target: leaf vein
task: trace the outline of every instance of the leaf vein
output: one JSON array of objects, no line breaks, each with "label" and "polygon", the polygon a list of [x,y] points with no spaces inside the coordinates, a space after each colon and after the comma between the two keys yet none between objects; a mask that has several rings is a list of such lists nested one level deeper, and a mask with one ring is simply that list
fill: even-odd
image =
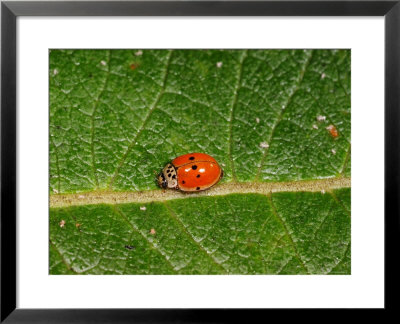
[{"label": "leaf vein", "polygon": [[146,125],[149,120],[152,113],[156,108],[165,90],[168,73],[172,55],[172,50],[171,50],[168,57],[167,61],[164,75],[163,80],[163,85],[160,91],[144,120],[141,127],[139,129],[123,155],[113,175],[110,180],[109,187],[111,190],[114,183],[119,173],[119,171],[122,167],[128,155],[134,146],[138,137],[140,136]]},{"label": "leaf vein", "polygon": [[225,273],[227,273],[227,271],[221,264],[217,262],[207,250],[198,242],[197,242],[187,229],[183,222],[180,219],[174,212],[167,202],[164,202],[164,205],[169,213],[170,217],[178,223],[181,228],[183,233],[185,233],[188,238],[194,243],[203,254],[207,256],[207,258],[211,260],[213,263],[217,265],[217,267]]},{"label": "leaf vein", "polygon": [[273,213],[274,216],[276,217],[283,227],[286,234],[294,250],[296,258],[297,258],[301,265],[307,273],[308,274],[310,274],[310,272],[306,266],[305,262],[302,260],[297,250],[297,248],[290,233],[289,232],[287,227],[285,223],[281,217],[278,214],[274,204],[273,205],[272,196],[270,195],[268,195],[268,197]]},{"label": "leaf vein", "polygon": [[300,72],[299,78],[294,90],[292,92],[288,97],[284,105],[284,108],[280,110],[280,111],[276,120],[272,128],[270,135],[266,141],[267,144],[269,145],[265,150],[263,155],[256,175],[255,180],[258,180],[261,174],[261,171],[268,152],[271,145],[271,142],[273,138],[274,133],[277,127],[281,121],[283,117],[285,111],[288,107],[289,106],[292,99],[296,93],[300,88],[301,83],[303,80],[306,71],[308,66],[311,61],[313,52],[311,51]]},{"label": "leaf vein", "polygon": [[58,184],[57,188],[58,192],[60,192],[60,188],[61,178],[60,180],[61,175],[59,165],[58,149],[54,142],[53,138],[52,140],[52,136],[50,133],[50,140],[53,146],[54,146],[56,161],[56,166],[58,177]]},{"label": "leaf vein", "polygon": [[[110,68],[111,54],[111,50],[109,50],[108,53],[107,61],[107,65],[108,69],[106,78],[102,88],[95,103],[92,115],[91,116],[91,141],[90,148],[91,146],[92,166],[93,174],[96,186],[98,189],[99,185],[98,178],[96,170],[95,157],[95,150],[94,146],[95,134],[95,128],[94,124],[95,120],[95,116],[98,106],[100,102],[100,99],[104,92],[105,92],[110,75]],[[86,90],[85,86],[84,89]]]},{"label": "leaf vein", "polygon": [[341,169],[340,174],[343,175],[345,170],[346,170],[347,165],[350,159],[351,149],[351,143],[349,143],[347,151],[345,157],[342,168]]},{"label": "leaf vein", "polygon": [[231,163],[232,177],[236,183],[237,179],[234,166],[233,153],[233,132],[232,128],[233,124],[234,112],[235,106],[237,105],[238,99],[238,93],[241,86],[242,77],[243,71],[244,60],[246,59],[247,55],[247,50],[245,50],[242,55],[239,62],[240,66],[239,67],[239,72],[236,85],[234,89],[234,97],[231,106],[229,121],[229,137],[228,141],[229,145],[228,155]]},{"label": "leaf vein", "polygon": [[50,240],[52,239],[49,239],[49,242],[54,249],[59,255],[63,263],[66,267],[69,270],[77,274],[78,274],[78,272],[70,266],[66,260],[65,259],[63,255],[59,250],[55,244]]},{"label": "leaf vein", "polygon": [[175,268],[171,262],[170,263],[168,255],[164,252],[156,245],[147,238],[139,229],[134,223],[130,222],[126,215],[119,209],[115,206],[113,206],[113,208],[116,214],[120,215],[124,220],[124,221],[128,223],[132,229],[143,237],[150,247],[155,249],[166,261],[166,262],[174,272],[176,272]]},{"label": "leaf vein", "polygon": [[[346,249],[342,257],[332,269],[325,274],[329,274],[330,273],[342,263],[346,257],[351,245],[349,241],[349,243],[347,245]],[[347,274],[349,273],[345,273],[343,274]]]},{"label": "leaf vein", "polygon": [[350,218],[351,216],[351,212],[335,194],[332,190],[330,191],[329,192],[329,193],[338,205],[347,213]]}]

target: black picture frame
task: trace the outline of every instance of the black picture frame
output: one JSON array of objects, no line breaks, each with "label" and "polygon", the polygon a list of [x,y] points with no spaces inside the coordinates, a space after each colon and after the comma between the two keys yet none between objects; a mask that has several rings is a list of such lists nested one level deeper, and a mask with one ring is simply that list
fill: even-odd
[{"label": "black picture frame", "polygon": [[7,323],[88,323],[169,322],[189,323],[200,322],[237,322],[239,314],[247,317],[260,316],[266,310],[239,310],[217,309],[213,310],[173,309],[23,309],[16,308],[17,293],[16,288],[16,128],[16,19],[20,16],[384,16],[385,22],[385,310],[394,310],[397,305],[395,296],[399,281],[396,267],[390,265],[398,258],[399,235],[399,209],[399,181],[400,143],[399,139],[400,119],[399,107],[400,99],[400,0],[394,1],[125,1],[121,2],[103,1],[70,1],[55,1],[51,2],[37,1],[22,2],[5,1],[1,3],[1,316],[0,321]]}]

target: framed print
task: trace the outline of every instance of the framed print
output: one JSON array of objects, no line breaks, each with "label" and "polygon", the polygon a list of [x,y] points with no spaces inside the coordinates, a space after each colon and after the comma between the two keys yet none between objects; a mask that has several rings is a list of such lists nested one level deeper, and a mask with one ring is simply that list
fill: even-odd
[{"label": "framed print", "polygon": [[393,308],[393,302],[389,295],[397,283],[389,256],[398,244],[398,174],[399,1],[215,1],[35,2],[6,1],[2,2],[1,189],[1,321],[12,323],[24,321],[113,322],[147,321],[234,322],[239,308],[247,313],[275,308]]}]

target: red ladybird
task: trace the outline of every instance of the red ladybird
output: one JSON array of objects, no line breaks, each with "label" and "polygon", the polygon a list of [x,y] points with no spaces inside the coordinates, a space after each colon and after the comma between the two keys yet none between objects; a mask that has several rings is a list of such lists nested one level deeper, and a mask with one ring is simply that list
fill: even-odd
[{"label": "red ladybird", "polygon": [[209,155],[204,153],[191,153],[179,156],[166,165],[158,177],[158,183],[161,188],[170,188],[188,192],[205,190],[216,184],[223,177],[223,171],[215,159]]}]

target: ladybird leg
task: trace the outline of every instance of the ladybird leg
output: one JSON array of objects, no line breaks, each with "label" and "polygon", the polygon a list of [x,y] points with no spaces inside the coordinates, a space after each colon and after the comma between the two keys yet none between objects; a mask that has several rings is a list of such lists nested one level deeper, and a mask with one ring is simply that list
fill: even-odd
[{"label": "ladybird leg", "polygon": [[222,168],[221,167],[221,172],[220,179],[222,179],[223,178],[224,172]]}]

